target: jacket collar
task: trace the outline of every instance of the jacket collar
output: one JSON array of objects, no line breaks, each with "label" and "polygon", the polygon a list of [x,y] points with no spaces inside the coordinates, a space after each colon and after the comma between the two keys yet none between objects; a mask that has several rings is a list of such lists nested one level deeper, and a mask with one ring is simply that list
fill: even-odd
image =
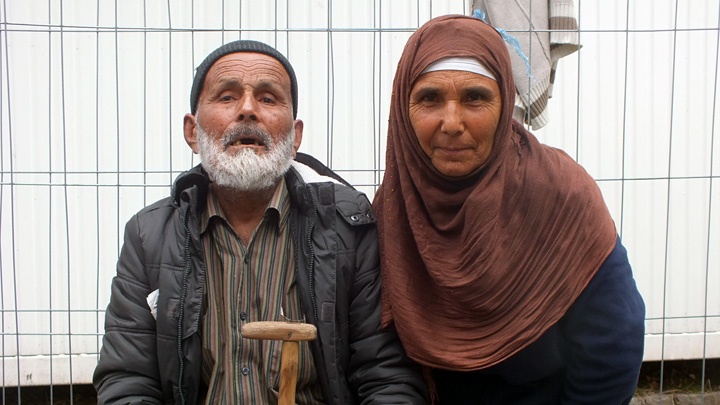
[{"label": "jacket collar", "polygon": [[[199,164],[191,169],[182,173],[176,178],[172,187],[171,196],[174,205],[179,206],[183,199],[190,200],[190,196],[184,193],[193,187],[197,187],[199,196],[201,197],[205,197],[210,183],[209,177],[200,164]],[[205,199],[200,198],[200,202]]]},{"label": "jacket collar", "polygon": [[[352,188],[350,184],[326,166],[312,156],[302,153],[298,153],[291,167],[285,175],[292,202],[305,206],[308,202],[304,201],[304,189],[307,184],[328,182],[342,184]],[[193,168],[182,173],[176,178],[172,187],[171,196],[174,205],[179,207],[183,200],[190,203],[193,198],[189,192],[192,188],[197,187],[196,202],[199,210],[203,210],[209,186],[211,182],[205,170],[198,164]]]}]

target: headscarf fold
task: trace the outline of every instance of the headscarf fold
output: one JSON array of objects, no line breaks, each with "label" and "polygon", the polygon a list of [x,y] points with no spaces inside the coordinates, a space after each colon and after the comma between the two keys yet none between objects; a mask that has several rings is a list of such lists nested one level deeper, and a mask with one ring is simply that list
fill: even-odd
[{"label": "headscarf fold", "polygon": [[[507,48],[500,36],[492,27],[474,17],[449,15],[433,19],[421,27],[409,38],[399,62],[394,81],[388,129],[385,175],[373,203],[379,226],[383,289],[383,323],[394,322],[409,357],[426,366],[465,371],[486,368],[501,362],[531,344],[562,317],[589,282],[612,250],[617,236],[614,224],[597,185],[581,166],[562,151],[543,145],[512,118],[515,91]],[[502,96],[502,110],[491,154],[486,162],[475,172],[463,178],[449,178],[436,170],[418,142],[409,117],[409,98],[414,82],[429,64],[446,57],[474,57],[487,67],[496,77]]]}]

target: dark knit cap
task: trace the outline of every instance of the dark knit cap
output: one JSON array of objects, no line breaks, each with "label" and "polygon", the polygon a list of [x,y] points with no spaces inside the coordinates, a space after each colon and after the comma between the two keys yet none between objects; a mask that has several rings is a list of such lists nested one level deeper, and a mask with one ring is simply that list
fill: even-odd
[{"label": "dark knit cap", "polygon": [[290,78],[293,110],[293,116],[295,119],[297,115],[298,99],[298,90],[296,77],[293,69],[289,61],[278,51],[272,47],[264,43],[252,40],[238,40],[221,46],[208,55],[202,63],[197,67],[191,91],[190,100],[191,113],[196,114],[199,98],[205,78],[210,68],[217,60],[226,55],[237,52],[250,52],[261,53],[273,57],[281,63],[287,72]]}]

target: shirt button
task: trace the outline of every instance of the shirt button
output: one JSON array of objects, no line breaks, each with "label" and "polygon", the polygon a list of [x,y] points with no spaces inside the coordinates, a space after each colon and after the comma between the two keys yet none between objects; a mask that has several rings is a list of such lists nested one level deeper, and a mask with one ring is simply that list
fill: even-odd
[{"label": "shirt button", "polygon": [[249,263],[250,259],[249,255],[247,255],[244,257],[244,261],[247,265]]},{"label": "shirt button", "polygon": [[244,321],[247,319],[247,314],[245,312],[241,312],[240,314],[240,318],[243,322]]},{"label": "shirt button", "polygon": [[248,375],[250,370],[249,369],[248,367],[243,367],[241,370],[242,374],[247,376]]}]

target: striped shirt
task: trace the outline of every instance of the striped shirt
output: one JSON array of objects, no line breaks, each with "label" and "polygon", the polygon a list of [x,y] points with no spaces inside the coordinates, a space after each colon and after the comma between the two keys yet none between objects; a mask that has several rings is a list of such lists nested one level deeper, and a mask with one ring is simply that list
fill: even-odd
[{"label": "striped shirt", "polygon": [[[278,399],[281,341],[243,339],[239,330],[244,322],[280,320],[304,320],[295,281],[294,249],[290,227],[290,201],[284,178],[282,179],[266,209],[262,219],[246,247],[230,226],[212,189],[208,193],[206,210],[200,217],[201,237],[207,265],[205,296],[207,309],[203,317],[203,345],[202,377],[208,387],[205,404],[277,404]],[[296,402],[300,404],[322,404],[323,398],[308,342],[300,342],[300,350]]]}]

